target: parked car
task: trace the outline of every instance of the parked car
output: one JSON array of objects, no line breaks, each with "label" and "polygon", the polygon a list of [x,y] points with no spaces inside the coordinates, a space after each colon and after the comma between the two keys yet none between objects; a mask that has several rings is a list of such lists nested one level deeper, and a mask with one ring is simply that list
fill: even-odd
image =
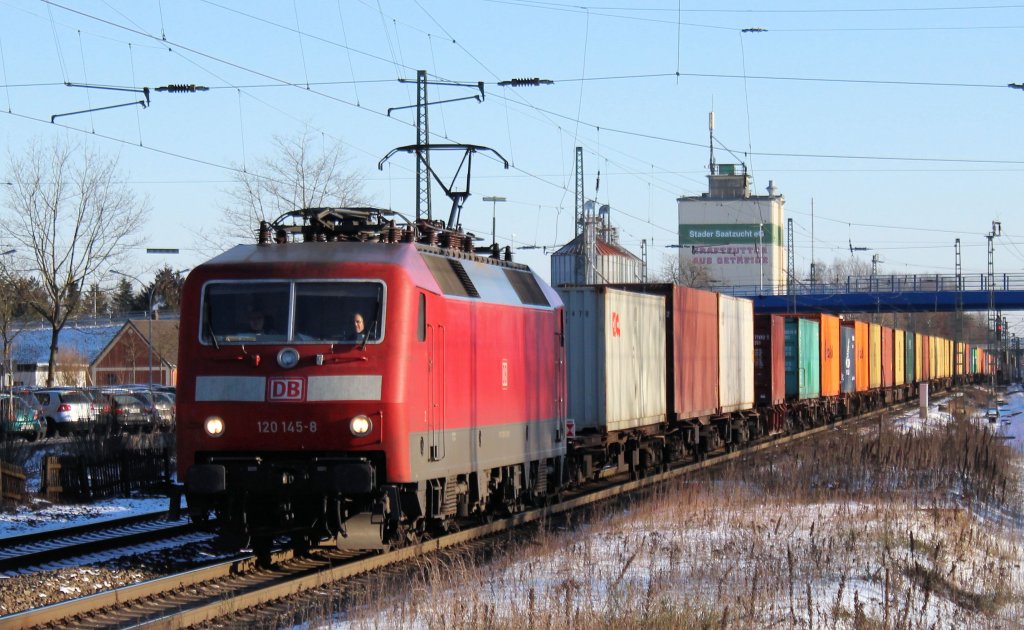
[{"label": "parked car", "polygon": [[32,392],[42,407],[46,424],[46,434],[48,438],[58,434],[64,436],[74,433],[83,434],[89,432],[94,425],[93,404],[87,396],[80,391],[67,389],[45,389]]},{"label": "parked car", "polygon": [[110,429],[112,433],[124,432],[133,433],[145,432],[149,433],[153,431],[154,425],[149,404],[133,392],[125,390],[105,390],[104,395],[110,418]]},{"label": "parked car", "polygon": [[45,426],[41,411],[37,405],[30,404],[18,395],[6,392],[0,392],[0,435],[5,439],[16,437],[20,437],[30,442],[40,439],[45,435]]},{"label": "parked car", "polygon": [[173,395],[153,389],[152,393],[149,389],[137,389],[132,392],[143,399],[150,408],[150,412],[154,415],[154,424],[162,431],[166,431],[173,427],[175,420],[175,403]]},{"label": "parked car", "polygon": [[113,419],[110,412],[110,406],[106,396],[99,387],[87,387],[79,390],[88,397],[91,403],[93,428],[95,432],[106,433],[110,431]]}]

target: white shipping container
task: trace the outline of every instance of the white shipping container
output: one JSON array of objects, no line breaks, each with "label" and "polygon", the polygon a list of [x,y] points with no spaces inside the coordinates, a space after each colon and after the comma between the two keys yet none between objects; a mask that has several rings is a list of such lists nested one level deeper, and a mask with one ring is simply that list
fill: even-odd
[{"label": "white shipping container", "polygon": [[579,434],[589,429],[612,432],[664,422],[666,415],[666,370],[665,303],[663,296],[635,293],[603,287],[564,287],[558,290],[565,305],[565,323],[568,393],[568,414],[575,422],[575,432]]},{"label": "white shipping container", "polygon": [[725,413],[752,408],[754,400],[753,313],[753,305],[751,300],[719,294],[719,400],[721,412]]}]

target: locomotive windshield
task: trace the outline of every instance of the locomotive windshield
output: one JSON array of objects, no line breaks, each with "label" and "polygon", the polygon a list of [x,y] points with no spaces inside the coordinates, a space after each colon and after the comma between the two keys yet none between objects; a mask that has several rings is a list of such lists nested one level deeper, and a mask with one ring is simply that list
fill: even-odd
[{"label": "locomotive windshield", "polygon": [[381,282],[361,281],[269,281],[237,281],[211,282],[204,286],[200,334],[201,342],[208,344],[269,343],[374,343],[381,340],[384,323],[384,286]]}]

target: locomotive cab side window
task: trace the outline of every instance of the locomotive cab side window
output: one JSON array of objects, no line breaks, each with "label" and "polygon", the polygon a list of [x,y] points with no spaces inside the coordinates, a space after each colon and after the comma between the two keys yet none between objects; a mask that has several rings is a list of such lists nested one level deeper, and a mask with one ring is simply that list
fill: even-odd
[{"label": "locomotive cab side window", "polygon": [[208,283],[204,288],[200,338],[203,343],[212,345],[254,343],[376,343],[381,341],[384,329],[385,285],[378,281],[217,281]]},{"label": "locomotive cab side window", "polygon": [[421,342],[426,340],[426,299],[425,294],[420,293],[418,297],[418,307],[417,330],[417,339]]}]

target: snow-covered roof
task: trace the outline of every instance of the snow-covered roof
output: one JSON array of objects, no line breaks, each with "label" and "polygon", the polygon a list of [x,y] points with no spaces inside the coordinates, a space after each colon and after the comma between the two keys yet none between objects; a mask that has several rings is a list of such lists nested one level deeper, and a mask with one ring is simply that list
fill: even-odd
[{"label": "snow-covered roof", "polygon": [[[81,326],[69,324],[60,333],[57,346],[62,350],[73,350],[84,358],[86,363],[91,363],[123,325]],[[42,328],[37,327],[21,331],[12,341],[12,358],[15,363],[24,364],[34,363],[39,364],[48,362],[51,337],[50,327]]]}]

